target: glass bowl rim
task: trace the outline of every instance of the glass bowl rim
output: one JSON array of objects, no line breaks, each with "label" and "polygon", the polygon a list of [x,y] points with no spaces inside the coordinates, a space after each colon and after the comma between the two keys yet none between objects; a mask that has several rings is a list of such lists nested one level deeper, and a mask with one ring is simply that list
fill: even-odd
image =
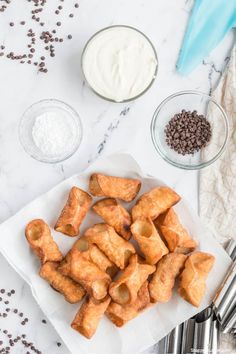
[{"label": "glass bowl rim", "polygon": [[[200,91],[194,90],[187,90],[183,91],[179,91],[166,97],[158,106],[155,111],[153,115],[150,127],[151,134],[151,138],[155,149],[164,160],[170,164],[181,169],[188,170],[199,170],[206,167],[210,165],[214,162],[221,156],[225,149],[229,139],[229,119],[225,111],[222,106],[218,103],[209,95]],[[165,105],[167,103],[172,99],[176,97],[184,95],[189,95],[194,95],[203,96],[216,105],[220,111],[224,119],[225,127],[226,129],[224,141],[220,149],[216,155],[211,159],[209,161],[193,165],[187,165],[176,162],[171,159],[166,155],[163,152],[156,141],[155,134],[155,128],[156,122],[158,118],[158,114]]]},{"label": "glass bowl rim", "polygon": [[[51,164],[53,164],[63,162],[72,157],[79,148],[81,144],[83,137],[83,127],[82,122],[80,116],[76,110],[70,105],[61,100],[53,98],[50,98],[46,99],[42,99],[38,101],[34,102],[34,103],[27,107],[21,116],[20,121],[18,127],[18,137],[22,147],[27,154],[34,159],[40,162]],[[69,109],[73,115],[74,116],[72,117],[77,119],[78,126],[80,130],[80,134],[79,137],[78,142],[73,150],[67,155],[65,157],[56,159],[52,161],[50,158],[40,158],[29,152],[25,146],[23,142],[22,135],[22,125],[27,114],[31,109],[37,106],[44,104],[54,103],[54,102]]]},{"label": "glass bowl rim", "polygon": [[[107,26],[95,32],[87,41],[83,49],[81,57],[81,66],[82,72],[86,82],[91,90],[99,97],[107,101],[115,103],[124,103],[133,101],[137,99],[146,93],[151,87],[156,79],[158,73],[159,67],[159,63],[158,58],[157,51],[149,37],[140,30],[132,26],[123,24],[119,24],[115,25]],[[104,96],[99,93],[92,87],[88,81],[84,72],[84,64],[83,66],[85,52],[89,44],[93,39],[95,37],[100,33],[110,29],[111,28],[128,28],[133,30],[139,33],[140,34],[148,41],[152,48],[155,56],[156,62],[156,66],[155,70],[154,75],[148,86],[146,87],[144,91],[143,91],[137,95],[131,98],[120,101],[117,101],[113,99]]]}]

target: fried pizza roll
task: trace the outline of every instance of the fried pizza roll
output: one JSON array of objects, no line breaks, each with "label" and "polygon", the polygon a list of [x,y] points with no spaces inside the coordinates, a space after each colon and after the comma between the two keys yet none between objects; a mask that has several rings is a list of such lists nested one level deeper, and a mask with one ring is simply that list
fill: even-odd
[{"label": "fried pizza roll", "polygon": [[137,218],[144,217],[148,217],[152,219],[152,220],[156,219],[159,215],[163,213],[168,209],[180,201],[180,196],[174,191],[170,187],[160,186],[162,187],[157,187],[144,194],[140,197],[135,205],[132,210],[132,217],[134,222]]},{"label": "fried pizza roll", "polygon": [[129,242],[125,240],[121,237],[115,232],[114,228],[106,224],[100,223],[101,224],[96,224],[92,227],[87,230],[85,234],[89,241],[96,244],[113,263],[119,268],[124,269],[128,263],[129,259],[131,255],[136,253],[134,246]]},{"label": "fried pizza roll", "polygon": [[149,289],[150,295],[152,302],[168,302],[172,295],[172,290],[174,286],[176,277],[178,276],[184,267],[185,262],[187,257],[183,254],[177,253],[170,253],[165,256],[158,262],[157,267],[152,279],[149,284]]},{"label": "fried pizza roll", "polygon": [[107,198],[102,200],[101,200],[96,203],[93,205],[93,209],[98,215],[102,217],[105,222],[106,223],[114,228],[117,233],[127,240],[129,240],[131,236],[130,226],[131,224],[131,217],[127,210],[113,198]]},{"label": "fried pizza roll", "polygon": [[58,219],[54,228],[57,231],[72,237],[79,235],[80,226],[89,209],[92,202],[92,197],[87,193],[81,189],[76,187],[72,187],[70,191],[68,199]]},{"label": "fried pizza roll", "polygon": [[197,243],[191,238],[187,231],[180,222],[178,217],[173,208],[170,208],[164,213],[159,216],[154,222],[160,230],[163,236],[167,243],[170,252],[175,252],[182,253],[186,254],[191,252],[197,247]]},{"label": "fried pizza roll", "polygon": [[101,300],[107,295],[108,289],[111,279],[109,275],[100,269],[99,269],[97,265],[90,261],[89,259],[76,249],[72,249],[70,253],[71,260],[70,261],[70,277],[77,282],[81,284],[86,291],[97,300]]},{"label": "fried pizza roll", "polygon": [[[72,249],[76,249],[81,253],[82,253],[84,257],[96,264],[100,269],[108,274],[111,278],[117,273],[118,269],[114,263],[110,261],[110,259],[94,244],[90,243],[86,237],[82,237],[76,241],[72,247]],[[61,263],[58,269],[62,274],[69,276],[70,274],[70,264],[71,260],[70,253],[72,251],[69,251]]]},{"label": "fried pizza roll", "polygon": [[214,263],[215,257],[210,254],[201,252],[197,252],[192,254],[187,258],[184,269],[180,276],[180,281],[179,285],[178,292],[183,298],[194,306],[198,308],[205,293],[206,287],[206,280],[208,275],[212,268]]},{"label": "fried pizza roll", "polygon": [[41,266],[40,270],[39,275],[44,279],[57,291],[64,295],[65,300],[69,302],[70,303],[76,303],[80,301],[83,297],[85,294],[85,292],[81,285],[77,283],[68,277],[65,276],[60,273],[57,269],[59,263],[55,262],[47,262]]},{"label": "fried pizza roll", "polygon": [[131,231],[135,240],[136,240],[141,250],[144,255],[147,262],[148,263],[153,265],[157,263],[161,258],[169,252],[168,248],[165,245],[157,231],[154,224],[150,218],[138,218],[131,226]]},{"label": "fried pizza roll", "polygon": [[141,187],[141,181],[136,179],[132,179],[109,176],[97,173],[91,174],[89,185],[89,190],[92,195],[99,197],[106,197],[117,198],[129,202],[133,200],[137,195]]},{"label": "fried pizza roll", "polygon": [[121,327],[129,321],[133,319],[142,312],[142,311],[150,306],[150,298],[148,288],[148,282],[146,281],[141,287],[138,293],[138,295],[135,301],[130,304],[124,305],[123,306],[114,302],[111,302],[106,311],[107,316],[117,327]]},{"label": "fried pizza roll", "polygon": [[62,260],[63,256],[58,247],[55,241],[53,240],[50,229],[44,221],[40,219],[33,220],[26,226],[25,233],[26,238],[30,246],[34,253],[38,256],[42,263],[49,261],[58,262]]},{"label": "fried pizza roll", "polygon": [[87,297],[77,313],[71,325],[72,328],[77,331],[84,336],[89,339],[94,335],[96,331],[100,321],[108,306],[111,300],[109,296],[107,296],[104,300],[98,301],[91,297]]},{"label": "fried pizza roll", "polygon": [[110,284],[109,293],[113,301],[117,303],[122,305],[129,304],[135,301],[138,295],[138,292],[144,282],[147,280],[148,276],[154,272],[156,268],[154,266],[142,263],[138,259],[138,255],[134,255],[130,257],[129,264],[125,269],[118,279]]}]

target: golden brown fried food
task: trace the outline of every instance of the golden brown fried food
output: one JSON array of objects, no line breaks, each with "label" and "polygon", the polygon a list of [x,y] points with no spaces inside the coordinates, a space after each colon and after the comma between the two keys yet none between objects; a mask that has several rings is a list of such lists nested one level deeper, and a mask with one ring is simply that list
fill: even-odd
[{"label": "golden brown fried food", "polygon": [[[98,266],[101,270],[105,272],[112,278],[118,271],[118,269],[114,263],[110,261],[110,260],[96,245],[89,242],[87,238],[84,236],[82,237],[76,241],[72,247],[72,249],[76,249],[81,253],[83,253],[83,256]],[[71,260],[70,253],[72,251],[69,251],[61,263],[58,269],[61,273],[65,275],[70,276],[70,264]]]},{"label": "golden brown fried food", "polygon": [[137,218],[144,217],[148,217],[152,219],[152,220],[156,219],[159,215],[163,213],[168,209],[180,201],[180,196],[174,191],[170,187],[160,186],[162,187],[157,187],[144,194],[140,197],[135,205],[132,210],[132,217],[134,222]]},{"label": "golden brown fried food", "polygon": [[129,304],[137,299],[138,292],[142,285],[147,279],[149,275],[155,271],[155,266],[149,265],[139,261],[137,255],[130,256],[129,264],[121,274],[119,278],[114,282],[110,283],[109,293],[113,301],[117,303],[122,305]]},{"label": "golden brown fried food", "polygon": [[138,218],[131,226],[131,231],[135,240],[136,240],[141,250],[145,257],[147,263],[154,265],[165,255],[169,252],[168,248],[166,247],[152,221],[150,218]]},{"label": "golden brown fried food", "polygon": [[113,198],[107,198],[102,200],[101,200],[96,203],[93,205],[93,209],[98,215],[102,217],[105,222],[106,223],[114,228],[117,233],[127,240],[129,240],[131,236],[130,226],[131,224],[131,217],[127,210]]},{"label": "golden brown fried food", "polygon": [[173,287],[174,287],[176,277],[178,276],[184,267],[185,262],[187,257],[185,255],[176,253],[169,253],[160,260],[157,265],[157,268],[149,285],[149,289],[150,295],[152,302],[167,302],[171,299]]},{"label": "golden brown fried food", "polygon": [[134,246],[129,242],[125,240],[121,237],[115,232],[114,228],[106,224],[100,223],[102,224],[96,224],[92,227],[87,230],[85,234],[89,241],[96,244],[113,263],[119,268],[124,269],[128,262],[131,255],[136,253]]},{"label": "golden brown fried food", "polygon": [[33,220],[26,226],[25,233],[26,238],[30,246],[34,253],[38,256],[42,263],[49,261],[56,262],[62,260],[63,256],[58,247],[55,241],[53,240],[50,229],[44,221],[40,219]]},{"label": "golden brown fried food", "polygon": [[79,235],[80,226],[88,211],[92,202],[92,197],[87,193],[81,189],[76,187],[72,187],[70,191],[68,199],[56,223],[55,228],[56,231],[60,232],[72,237]]},{"label": "golden brown fried food", "polygon": [[77,331],[84,336],[89,339],[94,335],[96,331],[100,321],[108,306],[111,300],[109,296],[107,296],[104,300],[98,301],[91,297],[87,297],[75,317],[71,325],[72,328]]},{"label": "golden brown fried food", "polygon": [[92,195],[99,197],[108,197],[121,199],[127,202],[132,201],[137,195],[141,187],[141,181],[136,179],[132,179],[109,176],[97,173],[91,174],[89,185],[89,190]]},{"label": "golden brown fried food", "polygon": [[170,208],[164,213],[159,216],[154,222],[160,230],[168,245],[170,252],[175,252],[182,253],[186,254],[191,252],[197,247],[197,243],[191,238],[187,231],[180,222],[178,217],[173,208]]},{"label": "golden brown fried food", "polygon": [[85,292],[81,285],[77,283],[68,277],[65,276],[60,273],[57,269],[59,263],[53,262],[47,262],[41,266],[40,270],[39,275],[44,279],[57,291],[64,295],[65,300],[69,302],[70,303],[76,303],[80,301],[83,297],[85,294]]},{"label": "golden brown fried food", "polygon": [[148,288],[148,282],[146,281],[141,287],[138,293],[138,295],[136,299],[133,303],[126,305],[123,306],[114,302],[111,302],[106,311],[107,316],[117,327],[121,327],[129,321],[133,319],[138,315],[144,310],[150,306],[150,298]]},{"label": "golden brown fried food", "polygon": [[185,267],[183,271],[180,276],[180,282],[178,292],[184,299],[196,307],[198,308],[205,293],[206,287],[206,280],[208,275],[212,268],[214,263],[215,257],[210,254],[202,252],[197,252],[190,255],[187,259],[185,263]]},{"label": "golden brown fried food", "polygon": [[70,261],[70,277],[77,282],[80,283],[90,296],[94,297],[96,300],[100,300],[104,298],[107,294],[109,285],[111,281],[111,279],[109,275],[100,269],[99,269],[97,265],[92,262],[85,256],[81,252],[76,249],[72,249],[70,253],[71,260]]}]

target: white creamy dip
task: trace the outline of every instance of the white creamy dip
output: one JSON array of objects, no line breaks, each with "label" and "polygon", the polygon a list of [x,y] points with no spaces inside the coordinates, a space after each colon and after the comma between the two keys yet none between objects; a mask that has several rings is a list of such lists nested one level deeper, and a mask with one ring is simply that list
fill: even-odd
[{"label": "white creamy dip", "polygon": [[132,28],[121,26],[115,26],[103,30],[94,36],[88,43],[85,49],[82,62],[84,74],[87,81],[93,90],[104,97],[119,102],[134,98],[145,91],[151,83],[155,77],[157,62],[155,51],[148,39],[143,34]]}]

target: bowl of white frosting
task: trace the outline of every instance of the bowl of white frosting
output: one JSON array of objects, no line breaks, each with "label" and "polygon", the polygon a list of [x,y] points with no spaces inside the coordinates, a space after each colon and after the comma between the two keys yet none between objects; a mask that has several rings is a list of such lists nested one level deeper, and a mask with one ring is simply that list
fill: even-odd
[{"label": "bowl of white frosting", "polygon": [[115,25],[103,29],[94,34],[88,41],[82,53],[82,68],[84,76],[89,86],[96,94],[105,99],[114,102],[125,102],[133,100],[144,94],[152,85],[157,75],[158,65],[157,53],[152,43],[147,36],[140,31],[132,27],[124,25]]},{"label": "bowl of white frosting", "polygon": [[33,104],[25,111],[20,122],[19,129],[19,139],[25,151],[32,157],[42,162],[53,163],[61,162],[72,156],[76,151],[80,145],[82,138],[82,126],[80,118],[77,112],[67,104],[61,101],[54,99],[46,99]]}]

